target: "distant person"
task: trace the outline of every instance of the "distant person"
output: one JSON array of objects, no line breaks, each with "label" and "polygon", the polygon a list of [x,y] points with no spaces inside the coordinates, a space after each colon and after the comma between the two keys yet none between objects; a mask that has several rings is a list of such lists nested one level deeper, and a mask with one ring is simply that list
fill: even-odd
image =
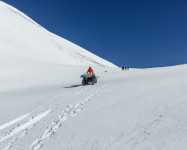
[{"label": "distant person", "polygon": [[123,72],[124,71],[124,67],[122,67]]},{"label": "distant person", "polygon": [[125,70],[129,70],[129,67],[127,66],[125,66]]}]

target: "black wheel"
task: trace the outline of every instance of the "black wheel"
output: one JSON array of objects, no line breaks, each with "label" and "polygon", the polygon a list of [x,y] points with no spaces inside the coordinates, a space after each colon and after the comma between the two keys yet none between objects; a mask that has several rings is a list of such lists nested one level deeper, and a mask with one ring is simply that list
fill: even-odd
[{"label": "black wheel", "polygon": [[82,85],[85,86],[86,84],[86,82],[83,78],[82,83]]}]

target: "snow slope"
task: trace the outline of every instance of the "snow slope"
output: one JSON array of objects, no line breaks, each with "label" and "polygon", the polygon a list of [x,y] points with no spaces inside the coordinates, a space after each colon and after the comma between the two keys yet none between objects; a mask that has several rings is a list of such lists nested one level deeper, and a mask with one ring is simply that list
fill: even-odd
[{"label": "snow slope", "polygon": [[[28,149],[33,150],[43,149],[48,150],[132,150],[186,150],[187,142],[187,65],[149,69],[131,69],[128,71],[122,71],[110,63],[67,41],[50,33],[26,16],[14,8],[0,1],[0,19],[3,20],[0,25],[0,67],[0,149],[9,150],[24,150]],[[98,83],[93,86],[81,86],[81,82],[80,75],[86,71],[88,65],[94,65],[93,69],[99,77]]]},{"label": "snow slope", "polygon": [[60,37],[49,32],[45,29],[39,25],[27,16],[18,10],[1,1],[0,2],[0,18],[1,22],[0,27],[0,40],[1,42],[0,46],[1,60],[1,64],[9,63],[9,65],[17,63],[21,64],[30,61],[50,63],[56,64],[71,65],[90,65],[116,67],[115,65],[99,57],[76,45]]},{"label": "snow slope", "polygon": [[[106,73],[103,69],[96,68],[97,74],[100,78],[98,83],[93,86],[81,86],[78,78],[80,71],[72,75],[70,80],[56,78],[56,81],[49,85],[33,87],[17,90],[4,92],[0,94],[1,104],[1,112],[0,138],[0,149],[43,149],[86,150],[90,149],[107,150],[179,150],[186,150],[187,144],[187,77],[187,65],[152,69],[144,69],[140,70],[136,69],[123,72],[121,70],[108,68]],[[72,72],[71,68],[66,68],[66,71]],[[50,75],[43,77],[47,79]]]},{"label": "snow slope", "polygon": [[[0,75],[0,91],[3,90],[4,91],[7,89],[14,89],[17,84],[23,81],[27,81],[28,82],[35,78],[40,78],[39,81],[41,82],[44,73],[52,73],[54,67],[59,67],[71,65],[82,66],[118,67],[113,64],[101,58],[78,46],[58,36],[51,33],[39,25],[27,16],[15,8],[1,1],[0,2],[0,21],[1,19],[0,28],[0,68],[2,73]],[[7,80],[13,80],[7,84]],[[26,84],[21,84],[20,87],[22,87]],[[30,84],[38,84],[36,82]]]}]

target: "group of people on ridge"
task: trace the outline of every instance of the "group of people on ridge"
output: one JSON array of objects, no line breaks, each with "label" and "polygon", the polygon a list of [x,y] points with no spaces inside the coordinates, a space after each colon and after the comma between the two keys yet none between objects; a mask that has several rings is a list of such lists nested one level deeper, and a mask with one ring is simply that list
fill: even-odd
[{"label": "group of people on ridge", "polygon": [[126,67],[122,67],[123,72],[125,70],[123,69],[128,70],[129,70],[129,67],[125,66]]}]

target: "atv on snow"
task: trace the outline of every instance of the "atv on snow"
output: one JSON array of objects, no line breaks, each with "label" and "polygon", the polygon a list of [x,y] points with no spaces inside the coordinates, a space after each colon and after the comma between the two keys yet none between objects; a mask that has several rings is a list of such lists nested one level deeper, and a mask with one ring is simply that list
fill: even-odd
[{"label": "atv on snow", "polygon": [[96,82],[97,84],[97,79],[98,77],[94,75],[93,75],[90,73],[86,73],[82,75],[81,74],[81,78],[84,78],[82,80],[82,84],[83,86],[87,84],[92,84],[93,86]]}]

